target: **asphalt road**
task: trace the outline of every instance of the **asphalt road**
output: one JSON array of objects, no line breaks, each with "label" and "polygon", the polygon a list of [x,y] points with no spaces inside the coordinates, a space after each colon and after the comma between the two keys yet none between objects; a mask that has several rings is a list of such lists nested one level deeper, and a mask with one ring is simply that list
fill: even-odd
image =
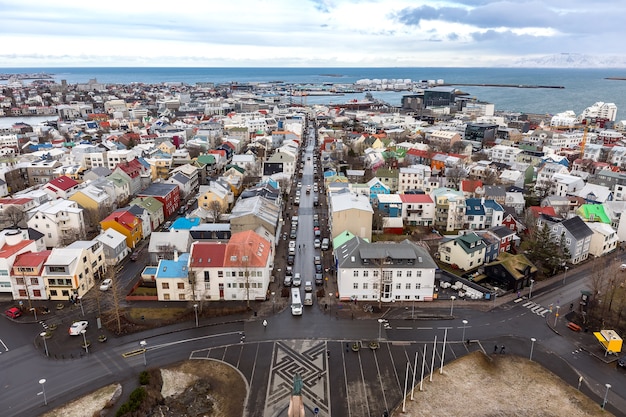
[{"label": "asphalt road", "polygon": [[[397,406],[403,398],[406,370],[409,366],[409,381],[420,380],[423,364],[426,385],[431,371],[436,372],[447,363],[477,349],[492,355],[494,345],[505,346],[507,354],[529,356],[533,337],[533,359],[576,388],[582,375],[581,390],[600,404],[605,393],[605,383],[611,384],[606,409],[617,415],[626,415],[626,373],[581,347],[576,335],[563,331],[563,318],[558,318],[556,326],[550,325],[556,317],[546,309],[556,302],[567,306],[578,297],[589,271],[569,271],[565,285],[560,281],[536,291],[531,300],[498,300],[491,311],[480,311],[456,305],[451,316],[449,303],[442,301],[427,307],[428,319],[412,319],[412,307],[398,307],[384,312],[389,324],[379,323],[376,316],[366,319],[337,318],[333,311],[325,311],[316,301],[314,306],[305,308],[303,316],[293,317],[288,307],[269,317],[248,317],[223,323],[223,319],[202,319],[198,328],[193,321],[113,339],[77,359],[47,359],[41,348],[35,348],[41,325],[12,322],[5,318],[0,321],[0,408],[2,416],[35,416],[112,382],[135,381],[138,373],[146,367],[164,367],[187,359],[224,361],[238,370],[247,380],[249,393],[246,410],[249,417],[285,416],[294,373],[301,373],[305,385],[303,393],[310,416],[317,407],[321,416],[375,417]],[[295,270],[302,273],[304,281],[313,278],[313,256],[320,251],[313,248],[312,197],[303,192],[297,242],[307,246],[296,258]],[[305,159],[304,187],[313,182],[312,162]],[[126,264],[129,276],[142,267],[142,262]],[[140,341],[146,341],[146,353],[124,355],[138,350]],[[45,378],[46,406],[43,400],[40,378]],[[422,317],[425,310],[417,303],[415,317]],[[370,342],[379,341],[378,349],[370,350]],[[269,322],[266,328],[261,323],[264,318]],[[356,352],[351,348],[355,344],[360,348]]]}]

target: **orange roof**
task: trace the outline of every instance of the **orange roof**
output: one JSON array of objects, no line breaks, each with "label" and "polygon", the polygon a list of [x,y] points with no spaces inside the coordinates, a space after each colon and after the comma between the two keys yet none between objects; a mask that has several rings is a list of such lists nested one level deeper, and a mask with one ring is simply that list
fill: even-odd
[{"label": "orange roof", "polygon": [[224,261],[227,245],[219,242],[195,242],[192,246],[190,254],[190,267],[194,268],[199,268],[220,267],[224,265]]},{"label": "orange roof", "polygon": [[32,201],[32,199],[30,198],[1,198],[0,200],[0,204],[15,205],[23,205],[28,203]]},{"label": "orange roof", "polygon": [[14,255],[21,250],[33,242],[33,240],[24,240],[14,245],[5,244],[0,247],[0,258],[5,259]]},{"label": "orange roof", "polygon": [[531,206],[530,208],[531,212],[535,218],[538,218],[541,214],[545,214],[551,216],[556,216],[556,211],[555,213],[554,207],[550,206],[545,207],[535,206]]},{"label": "orange roof", "polygon": [[[271,248],[270,242],[264,239],[252,230],[233,234],[230,239],[227,246],[226,255],[224,261],[224,266],[239,267],[262,267],[267,265],[267,260],[270,254]],[[247,261],[243,258],[248,257]]]},{"label": "orange roof", "polygon": [[[13,267],[31,267],[35,268],[39,267],[43,265],[52,252],[51,250],[45,250],[40,252],[28,252],[18,255],[13,263]],[[42,273],[44,269],[41,267],[40,273]],[[27,275],[32,275],[31,273]]]}]

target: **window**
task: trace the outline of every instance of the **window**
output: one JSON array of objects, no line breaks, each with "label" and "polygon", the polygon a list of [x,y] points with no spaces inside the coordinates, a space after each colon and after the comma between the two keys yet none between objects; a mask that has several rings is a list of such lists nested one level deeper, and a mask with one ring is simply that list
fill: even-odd
[{"label": "window", "polygon": [[41,297],[41,290],[33,290],[33,296],[36,297]]},{"label": "window", "polygon": [[16,284],[19,285],[24,285],[24,278],[22,277],[17,277],[16,280]]},{"label": "window", "polygon": [[164,293],[163,295],[163,299],[166,300],[170,300],[170,294],[168,293]]},{"label": "window", "polygon": [[421,283],[416,283],[416,289],[419,289],[417,290],[421,289]]},{"label": "window", "polygon": [[366,290],[368,289],[368,283],[363,283],[363,289]]},{"label": "window", "polygon": [[411,288],[411,283],[406,283],[405,288],[406,290],[410,290]]},{"label": "window", "polygon": [[353,277],[359,277],[359,272],[360,271],[357,270],[353,271]]},{"label": "window", "polygon": [[366,270],[364,271],[363,272],[363,277],[366,278],[368,277],[369,273],[370,272]]},{"label": "window", "polygon": [[405,300],[410,300],[410,296],[409,295],[405,295]]},{"label": "window", "polygon": [[359,286],[358,283],[354,282],[356,283],[353,283],[353,289],[358,289]]},{"label": "window", "polygon": [[185,294],[179,294],[179,300],[184,300],[186,299]]},{"label": "window", "polygon": [[401,288],[401,283],[396,283],[395,288],[395,289],[400,290]]},{"label": "window", "polygon": [[373,290],[377,290],[379,289],[379,285],[377,282],[375,284],[374,282],[372,286]]},{"label": "window", "polygon": [[162,283],[162,289],[169,289],[169,283],[164,283],[166,282]]},{"label": "window", "polygon": [[56,297],[58,295],[57,290],[50,290],[50,293],[51,297]]},{"label": "window", "polygon": [[208,271],[204,271],[204,282],[206,283],[210,282],[210,272]]},{"label": "window", "polygon": [[401,276],[402,278],[402,271],[398,270],[396,276],[400,278]]},{"label": "window", "polygon": [[379,275],[379,271],[375,270],[374,272],[373,270],[373,277],[377,278]]},{"label": "window", "polygon": [[21,289],[17,292],[19,292],[19,296],[22,297],[26,297],[27,295],[26,291],[25,289]]},{"label": "window", "polygon": [[177,289],[182,290],[186,289],[185,288],[185,284],[183,283],[177,283]]},{"label": "window", "polygon": [[408,270],[410,271],[406,271],[406,276],[407,278],[411,278],[412,276],[412,271]]}]

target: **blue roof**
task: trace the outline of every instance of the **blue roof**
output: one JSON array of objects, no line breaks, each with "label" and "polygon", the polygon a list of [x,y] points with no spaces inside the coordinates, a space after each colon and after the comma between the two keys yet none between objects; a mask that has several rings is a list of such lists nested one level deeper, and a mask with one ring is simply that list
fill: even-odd
[{"label": "blue roof", "polygon": [[494,200],[489,199],[484,201],[484,206],[490,208],[494,210],[503,211],[504,211],[503,207],[498,203]]},{"label": "blue roof", "polygon": [[196,217],[192,218],[188,218],[182,217],[175,220],[170,229],[171,230],[189,230],[193,227],[199,225],[201,219]]},{"label": "blue roof", "polygon": [[469,198],[467,199],[466,200],[466,209],[465,211],[466,215],[485,215],[485,210],[480,198]]},{"label": "blue roof", "polygon": [[178,260],[169,260],[163,259],[159,261],[158,269],[155,277],[156,279],[163,278],[188,278],[188,273],[187,266],[189,258],[189,253],[184,253],[179,256]]}]

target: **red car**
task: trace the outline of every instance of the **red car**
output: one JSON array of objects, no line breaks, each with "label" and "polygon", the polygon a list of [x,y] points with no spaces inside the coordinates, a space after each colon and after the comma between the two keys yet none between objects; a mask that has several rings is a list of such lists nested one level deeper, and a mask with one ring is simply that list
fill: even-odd
[{"label": "red car", "polygon": [[21,316],[22,314],[21,310],[20,309],[16,307],[11,307],[13,308],[10,308],[5,311],[5,315],[10,318],[15,319]]}]

